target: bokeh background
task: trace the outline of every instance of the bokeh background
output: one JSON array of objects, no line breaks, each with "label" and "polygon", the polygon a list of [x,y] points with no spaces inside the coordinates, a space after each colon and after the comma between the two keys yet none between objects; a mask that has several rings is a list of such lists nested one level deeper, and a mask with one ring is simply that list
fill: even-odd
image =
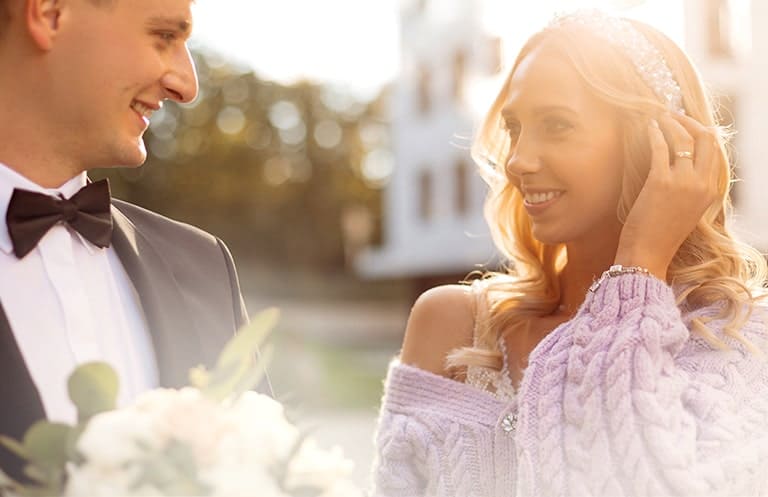
[{"label": "bokeh background", "polygon": [[459,281],[475,270],[495,267],[496,258],[481,212],[485,189],[467,152],[476,126],[524,39],[546,23],[556,11],[592,5],[650,22],[669,35],[688,51],[721,104],[723,124],[736,127],[734,161],[742,181],[735,186],[736,223],[743,236],[763,250],[768,246],[768,210],[761,208],[766,179],[763,147],[768,111],[768,70],[761,60],[768,51],[768,3],[761,0],[609,0],[603,1],[439,0],[197,0],[194,34],[191,43],[200,78],[200,97],[190,105],[168,104],[154,116],[146,137],[150,158],[141,169],[105,170],[116,196],[203,228],[225,239],[234,254],[250,313],[275,305],[282,310],[281,323],[270,338],[276,350],[268,374],[274,396],[285,402],[294,418],[327,445],[339,444],[356,463],[355,480],[367,487],[372,455],[374,426],[387,364],[398,351],[410,306],[417,295],[432,285]]}]

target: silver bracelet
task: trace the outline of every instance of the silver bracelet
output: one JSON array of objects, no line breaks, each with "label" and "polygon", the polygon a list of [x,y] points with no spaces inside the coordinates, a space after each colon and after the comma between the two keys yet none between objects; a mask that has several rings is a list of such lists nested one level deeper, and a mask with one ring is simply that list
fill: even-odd
[{"label": "silver bracelet", "polygon": [[639,274],[651,275],[648,269],[636,266],[624,266],[620,265],[613,265],[607,270],[603,272],[600,278],[593,282],[588,291],[594,293],[600,286],[605,279],[625,274],[641,273]]}]

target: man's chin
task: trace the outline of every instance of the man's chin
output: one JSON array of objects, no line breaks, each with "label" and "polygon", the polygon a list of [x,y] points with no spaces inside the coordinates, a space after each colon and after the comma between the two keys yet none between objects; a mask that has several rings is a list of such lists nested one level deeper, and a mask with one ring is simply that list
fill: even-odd
[{"label": "man's chin", "polygon": [[103,163],[96,165],[91,169],[111,169],[120,168],[135,169],[141,167],[146,161],[146,154],[142,158],[131,158],[123,157],[116,160],[113,160],[108,163]]},{"label": "man's chin", "polygon": [[138,143],[135,143],[130,147],[126,149],[121,153],[118,161],[114,162],[115,166],[111,167],[137,168],[144,164],[147,159],[147,151],[142,138],[139,138]]}]

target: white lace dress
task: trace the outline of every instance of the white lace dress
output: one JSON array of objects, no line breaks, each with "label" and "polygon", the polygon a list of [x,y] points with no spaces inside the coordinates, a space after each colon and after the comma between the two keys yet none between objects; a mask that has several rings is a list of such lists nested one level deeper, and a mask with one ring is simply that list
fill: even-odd
[{"label": "white lace dress", "polygon": [[[517,391],[512,381],[509,369],[507,348],[503,339],[499,338],[497,343],[502,356],[502,370],[477,366],[468,366],[465,383],[488,393],[500,401],[511,407],[511,413],[503,419],[502,424],[505,431],[511,434],[515,429],[517,421]],[[476,282],[473,286],[472,290],[475,298],[474,303],[475,310],[474,343],[475,348],[479,345],[478,341],[479,333],[487,321],[488,307],[484,290],[481,283]]]},{"label": "white lace dress", "polygon": [[496,398],[501,401],[507,403],[516,399],[516,389],[512,382],[508,365],[508,356],[506,347],[504,341],[500,339],[498,343],[503,357],[503,365],[502,369],[498,371],[494,369],[476,366],[468,366],[466,383],[480,389],[492,394]]}]

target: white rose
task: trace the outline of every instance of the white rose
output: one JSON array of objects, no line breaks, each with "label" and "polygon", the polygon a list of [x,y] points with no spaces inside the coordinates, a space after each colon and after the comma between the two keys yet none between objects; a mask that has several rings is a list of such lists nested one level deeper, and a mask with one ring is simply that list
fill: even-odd
[{"label": "white rose", "polygon": [[213,463],[218,443],[225,432],[231,428],[227,420],[222,407],[206,398],[195,388],[184,388],[169,396],[165,396],[161,399],[162,403],[153,404],[153,397],[146,397],[146,403],[137,403],[137,409],[145,409],[152,420],[154,433],[162,440],[174,439],[187,443],[192,450],[198,465],[203,467]]},{"label": "white rose", "polygon": [[104,467],[120,467],[126,462],[136,459],[142,452],[136,441],[151,443],[157,439],[151,421],[148,417],[140,415],[132,409],[126,409],[102,413],[92,418],[78,441],[77,448],[90,464],[97,464]]},{"label": "white rose", "polygon": [[290,497],[282,492],[278,484],[263,466],[251,466],[243,465],[237,466],[227,465],[229,466],[220,465],[211,470],[207,470],[201,475],[203,480],[213,487],[212,497]]},{"label": "white rose", "polygon": [[[187,388],[180,390],[159,389],[142,394],[131,407],[95,416],[79,441],[78,448],[88,461],[84,466],[72,469],[70,482],[67,488],[67,497],[114,495],[136,496],[141,495],[159,495],[156,489],[146,487],[129,491],[136,477],[136,466],[126,464],[143,456],[138,442],[155,449],[161,449],[173,438],[190,446],[197,462],[200,479],[214,489],[214,495],[222,497],[252,497],[257,490],[259,497],[285,497],[269,470],[285,464],[300,436],[299,430],[286,419],[283,406],[270,397],[252,392],[245,393],[231,406],[222,406],[205,399],[197,389]],[[338,448],[328,451],[321,451],[313,440],[306,440],[288,467],[287,484],[292,488],[311,486],[324,489],[323,497],[359,496],[360,492],[345,478],[352,470],[352,463],[344,458]]]},{"label": "white rose", "polygon": [[344,479],[333,483],[334,484],[323,491],[318,497],[363,497],[363,493],[352,481]]},{"label": "white rose", "polygon": [[226,460],[235,465],[242,464],[264,465],[284,461],[289,455],[300,435],[299,430],[288,422],[284,415],[283,406],[272,398],[252,392],[247,392],[230,408],[223,413],[230,427],[223,435],[219,443],[219,456],[221,460]]},{"label": "white rose", "polygon": [[323,450],[319,448],[315,440],[311,438],[307,438],[289,466],[288,488],[297,488],[308,486],[324,489],[330,489],[347,479],[354,468],[354,463],[344,457],[340,447],[336,446],[329,450]]},{"label": "white rose", "polygon": [[274,399],[268,396],[249,391],[244,393],[228,411],[229,415],[238,420],[241,425],[258,426],[266,428],[272,428],[278,426],[290,426],[290,423],[286,419],[283,405]]},{"label": "white rose", "polygon": [[157,488],[146,486],[132,489],[136,476],[136,471],[125,470],[96,465],[87,464],[81,467],[71,470],[64,493],[64,497],[114,497],[118,496],[127,497],[153,497],[162,495]]}]

